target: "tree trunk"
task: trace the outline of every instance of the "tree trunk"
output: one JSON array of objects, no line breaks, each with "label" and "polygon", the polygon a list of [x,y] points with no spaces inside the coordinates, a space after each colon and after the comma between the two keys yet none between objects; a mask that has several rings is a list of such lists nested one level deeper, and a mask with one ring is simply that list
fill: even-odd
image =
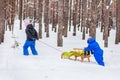
[{"label": "tree trunk", "polygon": [[20,31],[22,28],[22,13],[23,7],[22,9],[23,4],[23,0],[20,0],[20,5],[19,9],[20,7],[19,11],[20,9],[19,13],[20,25]]},{"label": "tree trunk", "polygon": [[85,37],[85,33],[86,21],[86,12],[87,8],[86,10],[87,6],[86,3],[87,5],[87,0],[82,0],[82,19],[83,17],[82,21],[82,25],[83,29],[82,38],[84,41]]},{"label": "tree trunk", "polygon": [[63,5],[64,7],[63,2],[65,0],[59,0],[58,5],[58,32],[57,45],[58,46],[62,47],[63,45],[63,37],[62,39],[63,32],[62,34],[63,30]]},{"label": "tree trunk", "polygon": [[73,36],[76,36],[76,24],[77,12],[77,7],[78,3],[76,2],[79,0],[74,0],[73,3]]},{"label": "tree trunk", "polygon": [[91,24],[90,31],[91,29],[90,34],[90,36],[94,37],[95,39],[96,35],[96,17],[97,19],[96,14],[96,9],[97,5],[96,4],[96,0],[92,0],[91,9],[92,10],[91,13],[92,11],[91,16]]},{"label": "tree trunk", "polygon": [[120,0],[116,0],[116,33],[115,44],[118,44],[120,41]]},{"label": "tree trunk", "polygon": [[39,0],[38,3],[39,3],[38,6],[39,6],[38,9],[39,21],[39,31],[38,32],[39,38],[42,38],[42,13],[43,9],[42,11],[43,7],[43,0]]},{"label": "tree trunk", "polygon": [[78,27],[78,31],[80,29],[81,25],[81,11],[82,13],[81,8],[81,1],[83,0],[77,0],[79,1],[79,5],[78,16],[78,24],[79,22]]},{"label": "tree trunk", "polygon": [[13,33],[14,25],[15,13],[15,0],[12,0],[11,6],[12,5],[11,18],[11,23],[12,31]]},{"label": "tree trunk", "polygon": [[103,36],[104,34],[104,38],[105,42],[104,40],[104,46],[107,47],[108,47],[108,35],[109,37],[108,33],[109,29],[108,31],[109,27],[109,10],[107,8],[105,11],[104,21],[105,19],[105,24],[104,31]]},{"label": "tree trunk", "polygon": [[49,18],[48,14],[49,10],[49,0],[45,0],[44,13],[44,23],[45,27],[46,37],[49,37]]},{"label": "tree trunk", "polygon": [[67,37],[68,29],[68,18],[69,6],[69,0],[64,0],[64,37]]},{"label": "tree trunk", "polygon": [[72,0],[70,0],[69,3],[69,31],[71,31],[71,25],[72,13]]},{"label": "tree trunk", "polygon": [[[101,17],[101,31],[102,33],[105,25],[103,24],[105,24],[104,21],[104,14],[105,16],[104,9],[105,6],[104,5],[104,0],[102,0],[102,8],[101,12],[102,10],[101,14],[102,12]],[[104,38],[103,37],[103,39],[104,39]]]},{"label": "tree trunk", "polygon": [[5,30],[4,31],[5,27],[5,10],[4,9],[5,5],[4,0],[0,0],[0,45],[3,41],[4,43],[4,32]]},{"label": "tree trunk", "polygon": [[53,2],[53,7],[52,7],[53,9],[53,13],[52,20],[53,18],[52,23],[52,31],[53,29],[55,33],[57,29],[56,25],[57,27],[58,19],[57,21],[58,17],[58,12],[57,14],[58,6],[58,1],[54,1],[56,2]]}]

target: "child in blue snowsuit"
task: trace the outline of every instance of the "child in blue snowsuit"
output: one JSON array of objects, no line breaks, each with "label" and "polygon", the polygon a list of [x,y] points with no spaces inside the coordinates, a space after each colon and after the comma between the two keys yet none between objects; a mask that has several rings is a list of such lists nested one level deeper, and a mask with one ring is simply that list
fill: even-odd
[{"label": "child in blue snowsuit", "polygon": [[90,37],[87,42],[88,43],[88,47],[86,47],[85,46],[84,51],[92,51],[93,54],[95,59],[99,65],[104,66],[105,66],[105,65],[103,61],[103,51],[100,47],[98,43],[99,42],[96,42],[95,38]]},{"label": "child in blue snowsuit", "polygon": [[33,55],[38,55],[38,54],[35,47],[35,41],[38,40],[38,36],[37,32],[34,28],[32,24],[28,24],[26,27],[25,32],[26,32],[27,40],[26,39],[25,43],[23,47],[23,51],[24,55],[27,55],[25,56],[29,55],[28,48],[29,46],[31,50]]}]

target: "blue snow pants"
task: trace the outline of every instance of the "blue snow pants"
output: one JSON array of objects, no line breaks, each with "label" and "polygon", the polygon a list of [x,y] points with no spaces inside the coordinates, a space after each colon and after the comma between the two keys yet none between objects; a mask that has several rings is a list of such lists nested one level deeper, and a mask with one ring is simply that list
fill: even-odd
[{"label": "blue snow pants", "polygon": [[99,65],[104,66],[105,66],[104,62],[103,61],[103,51],[98,52],[100,53],[94,53],[94,54],[95,59]]},{"label": "blue snow pants", "polygon": [[38,54],[35,47],[35,41],[32,41],[26,40],[24,45],[23,48],[23,54],[25,55],[29,55],[28,48],[30,47],[31,50],[33,55],[38,55]]}]

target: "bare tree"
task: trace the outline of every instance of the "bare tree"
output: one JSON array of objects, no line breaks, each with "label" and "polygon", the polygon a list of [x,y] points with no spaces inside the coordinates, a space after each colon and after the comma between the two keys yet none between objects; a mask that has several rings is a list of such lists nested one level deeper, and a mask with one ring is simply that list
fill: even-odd
[{"label": "bare tree", "polygon": [[90,28],[91,32],[90,30],[90,36],[95,37],[96,37],[96,25],[97,27],[96,22],[96,17],[97,19],[96,13],[96,9],[97,5],[96,4],[96,0],[92,0],[91,9],[91,24]]},{"label": "bare tree", "polygon": [[[108,47],[108,33],[109,29],[108,31],[109,27],[109,13],[108,6],[105,6],[105,13],[104,20],[105,20],[104,33],[103,34],[105,42],[104,40],[104,46],[107,47]],[[105,1],[104,4],[106,5]]]},{"label": "bare tree", "polygon": [[49,18],[48,14],[49,10],[49,0],[45,0],[44,13],[44,21],[45,27],[46,37],[49,37]]},{"label": "bare tree", "polygon": [[55,33],[57,30],[58,17],[58,1],[53,1],[52,8],[52,16],[53,14],[52,19],[52,31],[53,29]]},{"label": "bare tree", "polygon": [[11,0],[12,9],[11,10],[11,20],[12,32],[14,28],[14,24],[15,14],[15,0]]},{"label": "bare tree", "polygon": [[63,5],[64,7],[63,2],[65,0],[59,0],[58,5],[58,33],[57,42],[57,46],[63,46],[63,37],[62,39],[63,32],[62,34],[63,30]]},{"label": "bare tree", "polygon": [[86,21],[86,12],[87,8],[86,10],[87,6],[86,3],[87,5],[87,0],[82,0],[82,24],[81,22],[82,26],[81,24],[83,32],[82,35],[82,39],[85,39],[85,33]]},{"label": "bare tree", "polygon": [[117,22],[116,29],[116,35],[115,44],[116,44],[120,43],[120,8],[119,10],[120,6],[120,0],[116,0],[116,24]]},{"label": "bare tree", "polygon": [[5,16],[5,11],[4,6],[5,8],[5,4],[4,0],[0,0],[0,44],[4,41],[4,37],[5,25],[5,18],[4,20]]},{"label": "bare tree", "polygon": [[20,25],[20,29],[22,29],[22,16],[23,4],[23,0],[20,0],[20,8],[19,6],[20,10],[19,8],[19,13]]},{"label": "bare tree", "polygon": [[72,0],[70,0],[69,3],[69,31],[71,31],[71,25],[72,13]]},{"label": "bare tree", "polygon": [[68,29],[68,16],[69,12],[68,14],[69,10],[69,0],[64,0],[64,16],[63,14],[64,20],[64,30],[63,28],[64,32],[64,37],[67,37]]},{"label": "bare tree", "polygon": [[77,12],[78,0],[74,0],[73,3],[73,36],[76,36],[76,22],[77,18],[76,20],[77,16]]},{"label": "bare tree", "polygon": [[39,0],[38,3],[39,3],[38,7],[39,5],[38,9],[39,21],[38,20],[39,24],[39,30],[38,35],[39,33],[39,38],[42,38],[42,15],[43,11],[42,13],[43,9],[42,11],[43,7],[43,0]]},{"label": "bare tree", "polygon": [[82,0],[78,0],[79,5],[77,6],[79,7],[78,10],[78,31],[80,29],[81,23],[81,11],[82,13],[81,8],[82,6],[81,5],[82,1],[81,3]]}]

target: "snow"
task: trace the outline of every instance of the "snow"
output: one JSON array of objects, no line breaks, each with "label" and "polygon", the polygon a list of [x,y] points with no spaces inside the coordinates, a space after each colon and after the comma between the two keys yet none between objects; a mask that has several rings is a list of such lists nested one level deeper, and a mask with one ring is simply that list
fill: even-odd
[{"label": "snow", "polygon": [[[101,34],[99,27],[97,30],[97,38],[96,38],[101,47],[104,51],[104,59],[106,66],[104,67],[101,66],[96,63],[94,58],[92,54],[91,59],[90,57],[91,61],[90,63],[86,60],[83,61],[85,62],[80,62],[80,58],[79,57],[77,61],[65,59],[61,59],[61,53],[64,51],[70,51],[75,47],[83,48],[83,47],[87,46],[86,40],[83,40],[82,39],[82,33],[79,32],[78,31],[76,36],[72,36],[72,32],[69,32],[67,38],[63,37],[64,44],[63,47],[57,47],[57,37],[56,39],[57,33],[55,33],[50,30],[50,38],[46,38],[45,35],[45,33],[43,33],[43,38],[36,41],[36,48],[39,54],[38,56],[33,56],[29,48],[30,55],[28,56],[24,56],[22,50],[23,50],[22,47],[25,41],[26,37],[24,30],[25,28],[24,26],[22,30],[19,30],[19,22],[17,19],[15,22],[15,28],[13,34],[9,31],[6,31],[5,34],[5,42],[0,45],[0,53],[1,51],[0,58],[0,80],[83,80],[81,79],[88,80],[119,80],[120,78],[119,74],[120,74],[120,50],[120,44],[116,45],[114,44],[115,38],[115,30],[111,30],[111,35],[109,38],[109,47],[107,48],[104,47],[104,41],[102,41],[102,32]],[[13,48],[10,46],[13,46],[15,40],[19,42],[19,46],[17,48]],[[39,28],[38,27],[37,23],[35,28]],[[86,34],[86,39],[87,39],[88,34],[87,36]]]}]

